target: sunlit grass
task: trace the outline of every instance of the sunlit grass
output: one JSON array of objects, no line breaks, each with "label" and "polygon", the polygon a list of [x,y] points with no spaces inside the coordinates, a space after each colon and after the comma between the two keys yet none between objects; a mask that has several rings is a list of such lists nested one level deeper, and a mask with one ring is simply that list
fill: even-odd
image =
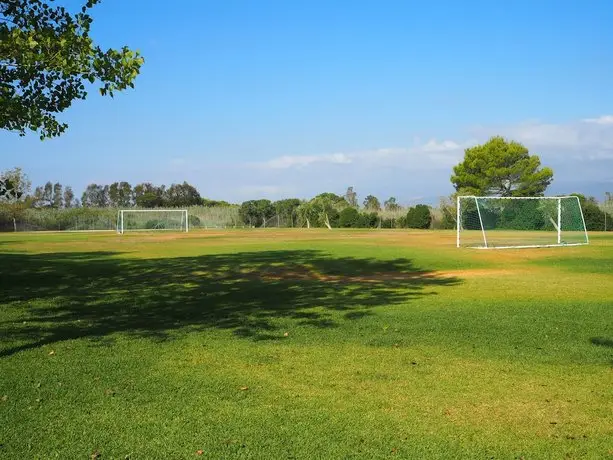
[{"label": "sunlit grass", "polygon": [[598,234],[587,247],[502,251],[456,250],[452,232],[347,231],[268,231],[200,232],[188,235],[40,234],[0,235],[0,440],[0,458],[84,458],[98,452],[101,458],[199,458],[250,458],[613,458],[613,310],[611,306],[613,238]]}]

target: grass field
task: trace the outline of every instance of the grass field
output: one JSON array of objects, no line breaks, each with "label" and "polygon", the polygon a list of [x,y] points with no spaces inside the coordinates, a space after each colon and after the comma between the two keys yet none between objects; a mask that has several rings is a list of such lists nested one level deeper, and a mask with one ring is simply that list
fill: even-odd
[{"label": "grass field", "polygon": [[485,251],[455,248],[453,232],[265,230],[176,234],[0,234],[0,458],[122,459],[245,458],[261,459],[420,458],[613,458],[613,236],[592,233],[590,246],[540,249]]}]

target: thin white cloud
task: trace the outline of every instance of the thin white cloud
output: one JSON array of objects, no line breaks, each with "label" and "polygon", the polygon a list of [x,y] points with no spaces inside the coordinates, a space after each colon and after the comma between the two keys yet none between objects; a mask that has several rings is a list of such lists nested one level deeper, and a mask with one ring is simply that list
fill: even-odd
[{"label": "thin white cloud", "polygon": [[352,164],[358,167],[363,166],[396,166],[411,165],[420,169],[435,169],[440,166],[446,166],[451,162],[456,162],[461,156],[464,146],[454,141],[446,140],[439,142],[434,138],[423,144],[410,147],[390,148],[384,148],[365,151],[311,155],[285,155],[263,162],[250,164],[261,169],[303,169],[309,167],[315,167],[319,165],[348,165]]},{"label": "thin white cloud", "polygon": [[315,163],[347,164],[352,162],[351,157],[343,153],[332,153],[334,154],[318,155],[300,155],[292,156],[288,155],[275,158],[265,163],[266,166],[275,169],[285,169],[295,167],[304,167]]},{"label": "thin white cloud", "polygon": [[235,192],[236,196],[241,197],[246,200],[251,199],[267,198],[272,199],[278,199],[293,194],[294,192],[293,188],[280,185],[248,185],[240,186]]},{"label": "thin white cloud", "polygon": [[566,126],[562,125],[549,124],[533,122],[534,123],[526,123],[511,127],[507,131],[510,138],[519,142],[531,144],[539,146],[545,145],[552,146],[556,146],[573,147],[580,144],[580,133],[575,129],[570,129]]},{"label": "thin white cloud", "polygon": [[485,140],[488,135],[498,134],[523,143],[532,150],[541,150],[558,155],[566,155],[570,154],[574,157],[580,157],[587,160],[608,157],[613,151],[613,115],[604,115],[599,117],[573,121],[558,124],[535,121],[521,123],[516,125],[512,125],[493,127],[480,127],[478,131],[479,137]]},{"label": "thin white cloud", "polygon": [[452,151],[461,149],[461,145],[453,141],[446,140],[439,143],[434,139],[429,141],[424,145],[420,149],[426,152],[441,152]]},{"label": "thin white cloud", "polygon": [[589,118],[582,120],[583,122],[604,125],[612,125],[613,123],[613,115],[605,115],[595,118]]},{"label": "thin white cloud", "polygon": [[554,181],[550,193],[563,193],[581,190],[588,194],[598,194],[610,184],[610,173],[613,169],[613,115],[604,115],[595,118],[579,119],[563,123],[553,123],[533,120],[507,126],[484,126],[464,139],[431,139],[421,140],[417,138],[406,146],[336,153],[305,155],[287,155],[248,165],[244,169],[269,184],[277,184],[278,189],[251,189],[253,193],[309,197],[324,190],[343,193],[347,186],[354,186],[360,195],[371,193],[383,196],[393,195],[406,202],[415,200],[436,201],[436,197],[450,194],[453,189],[449,180],[453,166],[462,160],[466,148],[484,142],[493,135],[500,135],[520,142],[527,146],[531,152],[540,155],[543,164],[554,169]]},{"label": "thin white cloud", "polygon": [[343,194],[348,186],[354,186],[360,199],[370,193],[384,199],[393,195],[403,204],[414,204],[418,202],[436,203],[438,198],[454,191],[450,179],[452,167],[462,160],[465,148],[484,142],[493,135],[499,135],[524,143],[531,152],[540,155],[543,165],[553,167],[554,180],[549,193],[581,192],[598,196],[611,188],[613,165],[613,122],[613,114],[590,119],[578,119],[564,123],[555,123],[532,120],[503,126],[485,126],[460,138],[410,139],[405,146],[387,147],[375,149],[300,155],[284,155],[249,163],[232,162],[213,164],[196,156],[178,156],[167,161],[161,174],[164,182],[170,177],[184,178],[198,186],[204,196],[239,202],[252,199],[265,198],[273,200],[289,197],[308,198],[325,191]]}]

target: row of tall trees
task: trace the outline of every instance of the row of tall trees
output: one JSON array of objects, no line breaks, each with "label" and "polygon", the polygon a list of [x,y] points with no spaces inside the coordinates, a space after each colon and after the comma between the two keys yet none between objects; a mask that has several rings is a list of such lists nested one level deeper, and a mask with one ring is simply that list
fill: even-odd
[{"label": "row of tall trees", "polygon": [[66,208],[81,207],[81,202],[76,198],[71,186],[64,186],[58,182],[54,183],[48,180],[44,185],[36,186],[33,193],[31,190],[32,185],[28,175],[19,167],[0,172],[0,181],[4,184],[8,183],[13,191],[13,199],[23,201],[28,207],[39,208],[53,208],[57,209]]},{"label": "row of tall trees", "polygon": [[89,184],[83,193],[81,201],[83,206],[92,207],[111,207],[124,208],[135,207],[147,208],[170,207],[185,207],[205,204],[198,191],[195,187],[186,182],[179,184],[173,184],[168,187],[164,185],[156,185],[149,182],[141,183],[134,186],[127,182],[121,181],[109,185],[95,184]]},{"label": "row of tall trees", "polygon": [[[367,195],[363,202],[363,209],[370,211],[380,211],[383,209],[387,211],[396,211],[401,209],[401,206],[397,203],[397,199],[391,196],[388,200],[384,201],[383,208],[377,196],[371,195]],[[353,186],[349,186],[345,194],[344,199],[350,207],[359,208],[358,196]]]},{"label": "row of tall trees", "polygon": [[341,196],[330,192],[322,193],[309,200],[303,200],[296,198],[283,199],[275,202],[265,199],[244,201],[240,206],[239,215],[244,224],[251,226],[266,226],[270,221],[270,225],[297,226],[339,226],[340,212],[346,208],[354,209],[358,215],[372,213],[376,214],[382,210],[391,211],[398,211],[402,209],[394,196],[385,201],[383,207],[378,198],[373,195],[369,195],[363,200],[363,207],[359,207],[357,193],[353,187],[348,187],[345,195]]},{"label": "row of tall trees", "polygon": [[45,208],[56,208],[54,209],[79,207],[80,205],[79,200],[75,198],[75,196],[71,186],[64,187],[61,183],[57,182],[54,185],[50,180],[43,186],[37,186],[32,197],[32,204],[34,207]]},{"label": "row of tall trees", "polygon": [[90,207],[105,208],[110,207],[119,208],[140,207],[145,208],[203,206],[211,207],[216,206],[230,206],[229,202],[207,199],[203,199],[195,187],[186,182],[171,185],[167,187],[163,185],[159,186],[148,182],[140,183],[134,186],[125,181],[115,182],[109,185],[95,184],[88,184],[79,201],[71,186],[65,186],[58,182],[49,181],[42,185],[36,187],[32,194],[32,185],[26,173],[21,168],[17,167],[0,173],[0,197],[6,202],[10,198],[27,202],[29,207],[40,208],[56,208]]},{"label": "row of tall trees", "polygon": [[[311,227],[340,227],[351,228],[396,227],[429,228],[432,220],[429,206],[419,205],[408,209],[408,213],[398,217],[384,216],[380,214],[382,210],[376,197],[369,195],[364,201],[364,207],[360,208],[356,205],[355,194],[351,186],[344,197],[328,192],[320,194],[309,200],[301,200],[296,198],[280,200],[274,202],[265,199],[244,201],[239,208],[239,216],[245,225],[257,227],[266,226]],[[386,210],[400,211],[401,207],[395,202],[395,198],[386,201]]]}]

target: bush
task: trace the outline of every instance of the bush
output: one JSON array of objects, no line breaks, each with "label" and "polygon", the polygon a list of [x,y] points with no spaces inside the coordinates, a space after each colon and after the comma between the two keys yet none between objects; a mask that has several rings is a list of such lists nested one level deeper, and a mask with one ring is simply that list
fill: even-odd
[{"label": "bush", "polygon": [[589,231],[600,231],[604,230],[605,224],[605,213],[595,204],[586,201],[583,205],[583,212],[585,221],[586,229]]},{"label": "bush", "polygon": [[331,227],[334,228],[339,227],[340,217],[340,213],[336,209],[332,209],[327,213],[329,222]]},{"label": "bush", "polygon": [[201,224],[200,218],[194,215],[189,215],[188,220],[189,226],[192,227],[199,227]]},{"label": "bush", "polygon": [[419,204],[414,207],[410,208],[407,214],[406,219],[406,226],[409,228],[426,229],[430,228],[432,218],[431,217],[430,210],[428,206],[421,204]]},{"label": "bush", "polygon": [[360,216],[358,211],[353,207],[347,207],[340,212],[339,219],[339,226],[345,228],[353,228],[357,227]]},{"label": "bush", "polygon": [[239,215],[244,224],[251,226],[259,227],[262,226],[265,221],[275,215],[275,209],[270,200],[262,199],[260,200],[250,200],[242,203],[239,209]]},{"label": "bush", "polygon": [[372,212],[368,213],[361,213],[358,224],[360,228],[376,228],[378,225],[379,217],[376,212]]},{"label": "bush", "polygon": [[394,228],[394,227],[396,223],[394,219],[389,217],[387,218],[382,218],[381,223],[381,227],[384,228]]}]

